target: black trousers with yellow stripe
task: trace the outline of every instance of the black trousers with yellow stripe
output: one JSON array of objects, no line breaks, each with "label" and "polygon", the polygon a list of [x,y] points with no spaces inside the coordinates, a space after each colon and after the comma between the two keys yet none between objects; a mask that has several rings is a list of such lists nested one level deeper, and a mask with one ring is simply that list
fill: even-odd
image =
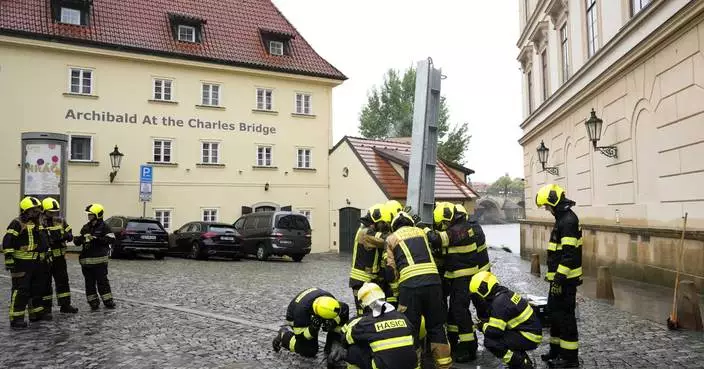
[{"label": "black trousers with yellow stripe", "polygon": [[478,347],[472,321],[470,310],[470,296],[469,289],[470,277],[459,277],[457,278],[445,278],[443,286],[444,288],[444,295],[449,297],[449,302],[447,332],[449,341],[451,345],[453,353],[459,353],[476,352]]},{"label": "black trousers with yellow stripe", "polygon": [[[303,333],[299,334],[295,334],[292,329],[289,329],[282,334],[281,347],[305,357],[315,357],[319,349],[318,336],[316,332],[311,338],[307,338]],[[326,340],[324,352],[328,353],[334,341],[341,342],[342,338],[340,334],[335,332],[328,332],[326,336]]]},{"label": "black trousers with yellow stripe", "polygon": [[101,298],[104,304],[110,302],[113,298],[108,278],[108,263],[101,263],[99,264],[92,264],[82,265],[82,272],[84,276],[86,295],[89,305],[94,306],[98,306]]},{"label": "black trousers with yellow stripe", "polygon": [[518,332],[514,331],[506,331],[500,338],[484,336],[484,347],[495,356],[503,361],[506,365],[513,366],[522,363],[526,356],[526,351],[534,350],[538,347],[538,343],[530,340]]},{"label": "black trousers with yellow stripe", "polygon": [[45,279],[47,275],[44,261],[34,260],[15,260],[15,267],[11,274],[12,278],[12,288],[10,302],[9,314],[10,320],[24,320],[25,314],[27,309],[30,304],[29,313],[30,317],[38,317],[45,313],[42,299],[46,284]]},{"label": "black trousers with yellow stripe", "polygon": [[[54,256],[52,262],[48,267],[48,272],[49,276],[46,279],[46,290],[44,296],[43,295],[44,307],[49,311],[51,311],[53,303],[53,291],[55,290],[58,306],[70,305],[71,301],[70,292],[69,280],[66,260],[64,256]],[[52,289],[52,278],[54,282],[54,289]]]},{"label": "black trousers with yellow stripe", "polygon": [[576,294],[577,286],[573,283],[568,283],[560,285],[552,282],[548,299],[548,308],[550,312],[550,319],[551,323],[550,332],[550,349],[552,354],[558,353],[561,357],[570,361],[575,361],[578,357],[578,331],[576,319]]}]

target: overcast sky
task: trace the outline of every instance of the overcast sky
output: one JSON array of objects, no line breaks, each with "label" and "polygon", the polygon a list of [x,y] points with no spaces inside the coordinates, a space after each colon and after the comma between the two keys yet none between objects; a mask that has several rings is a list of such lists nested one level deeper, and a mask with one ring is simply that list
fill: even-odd
[{"label": "overcast sky", "polygon": [[272,0],[317,52],[350,78],[334,90],[333,132],[335,142],[345,135],[358,135],[358,117],[370,88],[381,83],[385,71],[389,68],[404,69],[429,56],[447,77],[442,83],[442,93],[448,99],[451,122],[468,122],[472,138],[465,157],[465,165],[475,170],[472,181],[491,182],[507,172],[513,177],[523,177],[522,149],[517,142],[521,134],[521,75],[516,57],[519,51],[516,45],[519,29],[518,1],[441,0]]}]

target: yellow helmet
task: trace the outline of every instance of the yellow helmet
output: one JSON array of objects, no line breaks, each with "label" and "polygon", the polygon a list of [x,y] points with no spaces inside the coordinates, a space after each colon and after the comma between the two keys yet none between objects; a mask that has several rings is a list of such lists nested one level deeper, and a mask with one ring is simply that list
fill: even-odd
[{"label": "yellow helmet", "polygon": [[357,294],[360,304],[363,308],[369,306],[374,301],[386,298],[385,294],[381,288],[375,283],[367,282],[362,285]]},{"label": "yellow helmet", "polygon": [[473,276],[470,282],[469,290],[473,294],[477,294],[483,298],[486,298],[496,284],[498,284],[498,280],[495,275],[488,271],[481,271]]},{"label": "yellow helmet", "polygon": [[102,219],[104,214],[104,209],[102,205],[97,203],[96,203],[88,205],[85,209],[86,213],[95,215],[98,219]]},{"label": "yellow helmet", "polygon": [[48,197],[43,200],[42,201],[42,206],[45,211],[59,211],[60,209],[59,203],[56,199],[49,197]]},{"label": "yellow helmet", "polygon": [[454,217],[455,205],[451,203],[447,202],[438,202],[433,212],[433,219],[436,226],[440,225],[444,221],[448,221],[448,222],[452,221]]},{"label": "yellow helmet", "polygon": [[21,211],[24,212],[31,209],[41,207],[41,202],[37,198],[28,196],[23,198],[20,202],[19,206]]},{"label": "yellow helmet", "polygon": [[564,190],[559,186],[555,184],[548,184],[539,189],[536,195],[536,204],[538,207],[542,207],[545,205],[556,206],[559,202],[565,195]]},{"label": "yellow helmet", "polygon": [[390,210],[383,204],[379,203],[372,206],[368,211],[370,215],[373,222],[375,223],[382,222],[391,223],[392,217]]},{"label": "yellow helmet", "polygon": [[341,309],[340,303],[335,299],[329,296],[322,296],[315,299],[313,303],[313,310],[315,314],[325,319],[332,319],[336,318],[339,314]]},{"label": "yellow helmet", "polygon": [[466,219],[467,217],[468,219],[469,215],[465,207],[461,204],[455,204],[455,211],[456,213],[463,214]]},{"label": "yellow helmet", "polygon": [[404,210],[403,206],[399,201],[395,200],[390,200],[385,203],[385,205],[389,210],[391,212],[392,218],[396,216],[399,212]]},{"label": "yellow helmet", "polygon": [[391,227],[392,231],[395,231],[399,229],[404,226],[415,226],[415,223],[413,219],[410,215],[403,211],[400,211],[394,218],[391,222]]}]

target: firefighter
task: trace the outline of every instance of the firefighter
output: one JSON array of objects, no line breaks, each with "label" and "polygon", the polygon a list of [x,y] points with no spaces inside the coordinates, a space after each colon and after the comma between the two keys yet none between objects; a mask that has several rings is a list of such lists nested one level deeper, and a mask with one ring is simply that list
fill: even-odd
[{"label": "firefighter", "polygon": [[80,235],[74,238],[74,244],[82,247],[79,260],[85,281],[86,296],[89,304],[92,310],[97,310],[100,305],[100,300],[102,299],[104,306],[109,309],[116,308],[113,298],[108,278],[108,254],[110,245],[114,242],[115,237],[110,228],[103,220],[104,214],[104,207],[100,204],[95,203],[87,206],[85,210],[88,216],[88,223],[85,224],[80,231]]},{"label": "firefighter", "polygon": [[484,347],[512,369],[533,369],[533,364],[526,351],[537,349],[542,339],[542,328],[538,318],[527,301],[518,294],[499,284],[495,275],[487,271],[482,271],[472,277],[469,288],[472,294],[486,301],[488,305],[488,320],[481,323],[481,327],[484,334]]},{"label": "firefighter", "polygon": [[353,251],[352,264],[350,272],[349,285],[352,289],[358,315],[362,315],[362,308],[358,303],[357,292],[362,285],[366,282],[377,280],[379,276],[380,256],[380,251],[384,243],[384,234],[380,230],[385,228],[380,219],[383,209],[383,204],[377,204],[369,208],[365,216],[360,219],[361,226],[358,230],[355,238]]},{"label": "firefighter", "polygon": [[[385,301],[398,309],[398,297],[399,293],[398,288],[398,280],[390,281],[385,281],[382,276],[380,281],[380,285],[385,293],[386,299]],[[384,204],[389,211],[392,220],[400,211],[405,211],[403,206],[398,200],[390,200]],[[385,246],[382,251],[381,260],[380,259],[381,265],[380,270],[382,270],[386,267],[385,262],[387,256]]]},{"label": "firefighter", "polygon": [[427,233],[429,241],[434,248],[444,255],[444,296],[449,296],[448,335],[456,362],[467,362],[475,360],[478,345],[470,311],[470,302],[469,285],[471,277],[478,272],[489,268],[489,264],[482,265],[478,264],[477,250],[480,245],[486,248],[484,236],[480,229],[475,233],[476,226],[467,221],[466,211],[456,211],[456,206],[448,202],[441,202],[433,209],[434,230]]},{"label": "firefighter", "polygon": [[297,294],[295,298],[289,303],[286,314],[287,324],[281,328],[272,343],[275,352],[279,352],[281,347],[305,357],[316,357],[318,350],[318,334],[321,329],[327,333],[325,351],[326,355],[334,342],[340,342],[342,337],[342,327],[349,321],[349,309],[348,305],[337,300],[330,292],[317,288],[309,288]]},{"label": "firefighter", "polygon": [[444,325],[446,318],[447,312],[442,302],[442,282],[430,250],[429,244],[424,231],[416,227],[411,216],[404,212],[399,212],[391,223],[392,234],[386,239],[387,261],[386,273],[394,276],[385,276],[387,280],[399,279],[399,292],[398,311],[404,313],[413,325],[417,356],[420,360],[422,348],[418,343],[419,327],[424,316],[427,335],[436,368],[443,369],[451,368],[452,362],[451,351]]},{"label": "firefighter", "polygon": [[57,300],[61,313],[68,313],[75,314],[79,310],[75,307],[71,306],[71,297],[67,267],[65,256],[66,250],[66,242],[71,242],[73,239],[71,228],[59,215],[60,208],[58,201],[49,197],[42,200],[42,206],[44,211],[43,224],[45,230],[48,236],[52,259],[49,265],[49,274],[46,282],[46,292],[43,298],[44,302],[44,306],[47,311],[51,312],[53,303],[52,288],[52,277],[55,284],[55,289]]},{"label": "firefighter", "polygon": [[[473,264],[477,266],[479,270],[486,271],[491,271],[487,245],[485,235],[481,226],[476,219],[471,217],[464,206],[461,204],[455,204],[455,211],[456,211],[464,215],[464,219],[471,224],[474,233],[478,240],[477,245],[477,252],[473,255],[474,259]],[[478,318],[486,320],[488,319],[486,312],[486,303],[475,295],[471,295],[471,301],[476,310]]]},{"label": "firefighter", "polygon": [[548,296],[548,306],[551,324],[550,333],[550,351],[540,357],[551,367],[575,368],[579,366],[578,351],[578,333],[575,312],[577,287],[582,284],[582,233],[578,217],[572,210],[575,205],[574,201],[567,199],[565,192],[562,188],[554,184],[548,184],[540,189],[536,195],[536,203],[537,207],[543,207],[555,217],[555,224],[551,233],[547,254],[547,265],[548,269],[546,278],[550,283],[550,288]]},{"label": "firefighter", "polygon": [[365,283],[360,289],[358,295],[365,314],[358,317],[345,326],[345,342],[348,346],[346,360],[348,364],[347,368],[372,369],[416,369],[418,365],[414,344],[412,325],[406,316],[399,312],[390,304],[385,301],[385,295],[381,287],[373,283]]},{"label": "firefighter", "polygon": [[46,311],[41,298],[45,288],[45,270],[43,266],[46,260],[49,244],[40,222],[41,210],[41,203],[36,197],[24,197],[20,202],[20,216],[12,220],[8,227],[2,243],[6,270],[10,271],[12,279],[12,291],[10,300],[9,315],[11,328],[17,329],[28,328],[25,319],[25,312],[30,302],[29,317],[30,321],[51,320],[53,316]]}]

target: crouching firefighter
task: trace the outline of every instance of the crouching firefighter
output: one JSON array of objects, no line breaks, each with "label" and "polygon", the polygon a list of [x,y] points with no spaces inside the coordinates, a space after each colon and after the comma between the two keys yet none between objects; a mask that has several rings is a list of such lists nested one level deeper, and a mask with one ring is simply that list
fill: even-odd
[{"label": "crouching firefighter", "polygon": [[484,347],[501,360],[511,369],[533,369],[533,364],[526,352],[537,348],[542,339],[542,328],[538,318],[527,301],[518,294],[499,284],[495,275],[487,271],[482,271],[473,276],[470,283],[470,289],[471,293],[486,301],[489,320],[481,324],[484,335]]},{"label": "crouching firefighter", "polygon": [[362,309],[358,302],[357,292],[364,283],[373,281],[378,278],[380,262],[380,252],[384,244],[384,233],[388,228],[388,223],[390,223],[390,217],[383,219],[383,212],[384,208],[382,204],[376,204],[369,209],[364,217],[360,218],[361,227],[357,231],[354,242],[352,264],[350,272],[349,285],[353,292],[357,312],[357,316],[362,314]]},{"label": "crouching firefighter", "polygon": [[75,307],[71,306],[71,297],[67,267],[65,256],[66,250],[66,242],[71,242],[73,239],[71,228],[59,215],[60,208],[58,201],[52,198],[45,198],[42,202],[44,213],[43,224],[48,236],[52,261],[49,265],[49,274],[46,281],[46,292],[43,298],[44,306],[47,312],[51,312],[53,303],[52,282],[52,277],[54,281],[56,297],[61,313],[70,313],[75,314],[79,310]]},{"label": "crouching firefighter", "polygon": [[299,293],[288,305],[286,316],[287,324],[281,328],[272,343],[274,351],[278,353],[282,346],[291,352],[299,354],[305,357],[316,357],[318,350],[318,334],[321,329],[327,332],[325,350],[326,355],[332,346],[333,342],[340,342],[342,338],[341,334],[343,325],[349,321],[349,309],[348,305],[335,299],[333,295],[328,292],[318,288],[309,288]]},{"label": "crouching firefighter", "polygon": [[364,310],[364,315],[356,318],[344,327],[345,343],[348,346],[346,360],[348,364],[347,368],[368,369],[414,369],[418,368],[417,356],[415,351],[412,325],[405,315],[399,312],[390,304],[385,301],[385,295],[383,291],[376,283],[365,283],[359,290],[358,297]]},{"label": "crouching firefighter", "polygon": [[109,309],[114,309],[115,305],[112,294],[108,278],[108,254],[110,246],[115,240],[114,235],[111,230],[103,220],[104,212],[103,206],[99,204],[91,204],[86,207],[86,211],[89,221],[84,225],[80,231],[80,235],[74,238],[74,244],[83,247],[79,255],[79,260],[85,281],[86,296],[89,304],[92,310],[98,310],[100,303],[100,299],[102,299],[104,306]]}]

